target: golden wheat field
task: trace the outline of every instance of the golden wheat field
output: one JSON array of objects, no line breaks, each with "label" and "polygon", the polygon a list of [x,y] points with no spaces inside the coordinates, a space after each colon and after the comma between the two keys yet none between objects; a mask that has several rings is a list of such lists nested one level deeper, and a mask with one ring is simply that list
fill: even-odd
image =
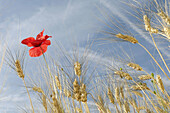
[{"label": "golden wheat field", "polygon": [[168,0],[87,0],[38,0],[32,1],[24,0],[4,1],[0,0],[0,39],[0,59],[0,113],[170,113],[170,31],[170,1]]}]

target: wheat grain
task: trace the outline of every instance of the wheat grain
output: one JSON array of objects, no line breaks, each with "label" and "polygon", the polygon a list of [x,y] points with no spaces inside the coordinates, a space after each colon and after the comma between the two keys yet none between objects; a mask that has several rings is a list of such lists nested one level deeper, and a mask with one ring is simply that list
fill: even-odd
[{"label": "wheat grain", "polygon": [[129,74],[122,71],[115,71],[114,74],[118,75],[122,78],[124,77],[131,76]]},{"label": "wheat grain", "polygon": [[67,97],[71,97],[71,92],[68,90],[64,88],[64,95]]},{"label": "wheat grain", "polygon": [[143,18],[145,26],[145,30],[148,31],[150,31],[151,26],[150,25],[150,19],[146,16],[148,15],[144,15]]},{"label": "wheat grain", "polygon": [[169,25],[170,25],[170,17],[169,19],[168,15],[165,14],[163,10],[162,10],[156,14],[161,17],[163,21]]},{"label": "wheat grain", "polygon": [[32,90],[36,92],[43,93],[43,90],[39,87],[34,86],[32,89]]},{"label": "wheat grain", "polygon": [[124,35],[120,33],[119,33],[115,35],[116,37],[130,42],[134,44],[138,43],[138,40],[137,39],[133,37],[128,35]]},{"label": "wheat grain", "polygon": [[151,27],[150,23],[150,19],[146,16],[148,15],[144,15],[143,18],[145,26],[145,30],[150,32],[151,33],[158,33],[158,29]]},{"label": "wheat grain", "polygon": [[130,76],[126,76],[125,79],[130,80],[132,80],[132,77]]},{"label": "wheat grain", "polygon": [[166,35],[167,38],[170,39],[170,27],[164,27],[164,30],[163,30]]},{"label": "wheat grain", "polygon": [[129,113],[130,111],[129,103],[126,101],[125,102],[123,105],[123,106],[125,113]]},{"label": "wheat grain", "polygon": [[99,94],[98,96],[98,100],[101,105],[104,106],[104,103],[102,98]]},{"label": "wheat grain", "polygon": [[142,75],[138,77],[140,80],[147,80],[152,79],[152,76],[150,75]]},{"label": "wheat grain", "polygon": [[163,82],[162,81],[160,75],[157,75],[156,78],[158,85],[162,92],[164,92],[165,89],[164,88]]},{"label": "wheat grain", "polygon": [[47,106],[46,97],[43,93],[42,97],[42,101],[43,103],[42,102],[44,109],[45,107],[46,112],[47,110]]},{"label": "wheat grain", "polygon": [[124,99],[124,96],[123,87],[120,87],[120,94],[123,99]]},{"label": "wheat grain", "polygon": [[143,97],[142,93],[141,93],[137,91],[132,91],[133,94],[134,92],[134,94],[139,96],[142,97]]},{"label": "wheat grain", "polygon": [[115,90],[115,97],[117,101],[117,102],[121,107],[120,96],[120,91],[118,87],[116,87]]},{"label": "wheat grain", "polygon": [[25,76],[21,67],[20,62],[19,60],[16,60],[15,65],[17,73],[17,74],[20,78],[24,79]]},{"label": "wheat grain", "polygon": [[151,90],[145,85],[135,85],[131,86],[131,89],[136,90]]},{"label": "wheat grain", "polygon": [[81,64],[79,62],[75,62],[74,67],[75,75],[80,76],[81,76]]},{"label": "wheat grain", "polygon": [[59,79],[58,76],[55,76],[55,78],[56,84],[59,90],[62,90],[62,87]]},{"label": "wheat grain", "polygon": [[137,64],[133,63],[130,63],[126,64],[130,67],[131,67],[136,70],[139,71],[143,71],[142,67],[141,67]]},{"label": "wheat grain", "polygon": [[60,104],[57,98],[55,98],[54,94],[52,97],[53,103],[53,107],[54,105],[53,111],[56,113],[63,113],[63,111],[60,105],[61,103]]},{"label": "wheat grain", "polygon": [[81,97],[80,87],[77,80],[75,78],[75,81],[73,83],[73,98],[77,100],[78,101],[80,101]]},{"label": "wheat grain", "polygon": [[114,98],[112,93],[109,87],[108,89],[108,93],[107,94],[111,103],[114,104]]},{"label": "wheat grain", "polygon": [[76,111],[79,113],[83,113],[83,112],[80,108],[76,107]]},{"label": "wheat grain", "polygon": [[82,84],[80,88],[81,96],[81,101],[83,102],[87,102],[87,98],[86,85],[84,84]]},{"label": "wheat grain", "polygon": [[118,75],[122,78],[125,77],[125,79],[130,80],[132,80],[132,78],[129,74],[122,71],[115,71],[114,74]]}]

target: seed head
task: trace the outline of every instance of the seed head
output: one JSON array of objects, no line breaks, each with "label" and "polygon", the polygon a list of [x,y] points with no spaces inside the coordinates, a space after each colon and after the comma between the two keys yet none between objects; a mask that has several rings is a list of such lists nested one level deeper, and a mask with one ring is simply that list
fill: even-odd
[{"label": "seed head", "polygon": [[130,63],[126,64],[130,67],[131,67],[136,70],[139,71],[143,71],[142,67],[141,67],[137,64],[133,63]]},{"label": "seed head", "polygon": [[119,33],[115,35],[117,38],[121,38],[122,39],[130,42],[134,44],[138,43],[138,40],[133,37],[128,35],[124,35],[120,33]]},{"label": "seed head", "polygon": [[151,33],[158,33],[158,29],[151,27],[150,30]]},{"label": "seed head", "polygon": [[124,96],[123,87],[120,87],[120,94],[123,99],[124,99]]},{"label": "seed head", "polygon": [[157,75],[156,79],[159,87],[160,88],[163,93],[165,89],[164,88],[163,82],[162,81],[160,75]]},{"label": "seed head", "polygon": [[143,85],[135,85],[131,86],[131,89],[136,90],[150,90],[147,86],[142,84]]},{"label": "seed head", "polygon": [[32,89],[32,90],[36,92],[43,93],[43,90],[39,87],[34,86]]},{"label": "seed head", "polygon": [[152,76],[150,75],[142,75],[138,77],[140,80],[147,80],[152,79]]},{"label": "seed head", "polygon": [[118,87],[116,87],[115,90],[115,97],[119,105],[121,105],[120,98],[120,92]]},{"label": "seed head", "polygon": [[129,113],[130,112],[130,108],[128,102],[126,100],[125,103],[124,102],[123,106],[125,113]]},{"label": "seed head", "polygon": [[148,15],[144,15],[143,18],[145,26],[145,30],[150,32],[151,33],[158,33],[158,29],[151,27],[150,23],[150,19],[146,16]]},{"label": "seed head", "polygon": [[101,105],[104,106],[104,103],[102,98],[99,94],[98,96],[98,100]]},{"label": "seed head", "polygon": [[71,92],[68,90],[64,88],[64,95],[67,97],[71,97]]},{"label": "seed head", "polygon": [[78,101],[82,100],[81,99],[81,94],[82,93],[78,92],[73,94],[73,98],[77,100]]},{"label": "seed head", "polygon": [[168,24],[166,25],[170,25],[170,18],[165,14],[163,10],[162,10],[156,14],[161,17],[164,22]]},{"label": "seed head", "polygon": [[45,107],[46,112],[47,110],[47,106],[46,97],[43,93],[42,97],[42,101],[43,103],[42,102],[44,109]]},{"label": "seed head", "polygon": [[52,109],[57,113],[62,113],[62,109],[59,102],[57,98],[56,99],[54,95],[52,96],[53,104],[54,108]]},{"label": "seed head", "polygon": [[170,38],[170,27],[164,27],[164,30],[163,30],[169,40]]},{"label": "seed head", "polygon": [[73,83],[73,98],[77,100],[78,101],[80,101],[81,97],[80,87],[77,80],[75,78],[75,81]]},{"label": "seed head", "polygon": [[107,94],[111,103],[114,104],[114,98],[112,93],[109,87],[108,89],[108,93]]},{"label": "seed head", "polygon": [[16,60],[15,65],[17,73],[20,78],[24,79],[24,78],[25,74],[24,76],[23,71],[21,67],[20,62],[19,60]]},{"label": "seed head", "polygon": [[132,80],[132,77],[130,76],[126,76],[125,79],[130,80]]},{"label": "seed head", "polygon": [[139,96],[142,97],[143,97],[142,93],[141,93],[137,91],[132,91],[133,94],[134,92],[134,94]]},{"label": "seed head", "polygon": [[131,76],[129,74],[122,71],[115,71],[114,74],[118,75],[122,78],[127,76]]},{"label": "seed head", "polygon": [[143,18],[145,26],[145,30],[148,31],[150,31],[151,26],[150,25],[150,19],[146,16],[148,15],[144,15]]},{"label": "seed head", "polygon": [[83,113],[83,112],[80,108],[76,107],[76,109],[77,113]]},{"label": "seed head", "polygon": [[80,88],[81,96],[81,101],[83,102],[87,102],[87,98],[86,85],[84,84],[82,84]]},{"label": "seed head", "polygon": [[58,76],[55,76],[55,78],[56,84],[59,90],[62,90],[62,87],[60,82]]},{"label": "seed head", "polygon": [[74,67],[75,75],[80,76],[81,76],[81,64],[79,62],[75,62]]}]

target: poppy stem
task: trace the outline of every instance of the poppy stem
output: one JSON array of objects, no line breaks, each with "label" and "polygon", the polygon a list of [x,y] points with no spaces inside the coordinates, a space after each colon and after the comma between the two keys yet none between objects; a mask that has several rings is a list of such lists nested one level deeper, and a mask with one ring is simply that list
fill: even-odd
[{"label": "poppy stem", "polygon": [[[53,88],[55,93],[56,94],[56,98],[57,98],[57,94],[58,94],[56,87],[56,85],[54,79],[52,75],[49,67],[46,59],[44,54],[43,50],[42,51],[44,60],[46,64],[50,77],[52,81],[52,83],[54,87],[53,87],[50,85],[52,90]],[[41,47],[40,48],[42,49]]]}]

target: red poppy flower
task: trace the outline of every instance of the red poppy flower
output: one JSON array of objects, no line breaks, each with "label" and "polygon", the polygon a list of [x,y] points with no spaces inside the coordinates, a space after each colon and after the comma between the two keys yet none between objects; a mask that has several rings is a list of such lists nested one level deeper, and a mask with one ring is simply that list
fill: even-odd
[{"label": "red poppy flower", "polygon": [[37,35],[36,39],[33,37],[29,37],[21,41],[23,42],[20,43],[27,45],[28,47],[32,47],[32,46],[34,47],[29,50],[29,55],[32,57],[39,57],[40,56],[47,51],[48,44],[49,45],[51,45],[51,41],[46,39],[53,37],[52,36],[48,36],[48,35],[43,36],[44,30]]}]

